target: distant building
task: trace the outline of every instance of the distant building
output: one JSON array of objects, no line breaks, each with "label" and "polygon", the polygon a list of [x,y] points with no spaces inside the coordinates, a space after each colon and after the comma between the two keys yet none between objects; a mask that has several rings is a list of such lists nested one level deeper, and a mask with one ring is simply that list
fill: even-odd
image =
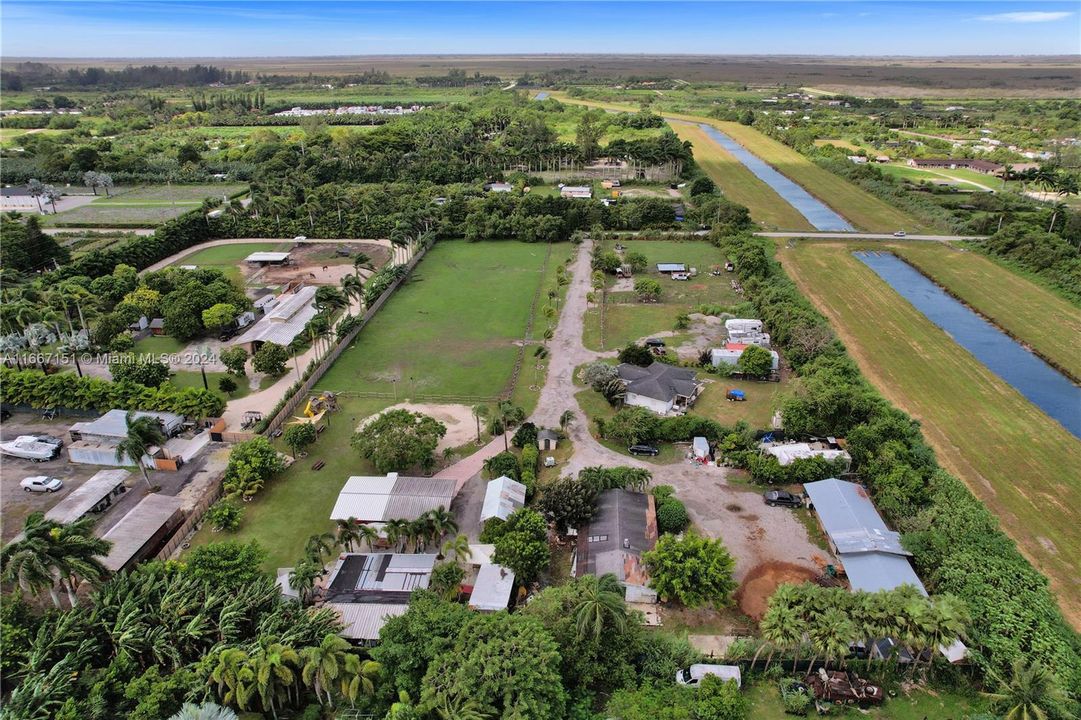
[{"label": "distant building", "polygon": [[7,186],[0,189],[0,207],[4,211],[36,211],[39,209],[38,198],[31,196],[27,187],[13,187]]},{"label": "distant building", "polygon": [[653,549],[658,537],[655,501],[651,495],[620,489],[603,491],[598,497],[596,514],[588,525],[578,529],[575,569],[576,576],[593,575],[598,577],[611,572],[622,584],[645,587],[650,577],[640,561],[643,553]]},{"label": "distant building", "polygon": [[287,264],[290,256],[290,252],[276,252],[258,251],[250,254],[245,258],[245,262],[249,264],[260,265],[280,265]]},{"label": "distant building", "polygon": [[480,612],[496,612],[508,609],[515,584],[515,573],[508,568],[497,564],[482,564],[479,569],[468,603],[469,607]]},{"label": "distant building", "polygon": [[253,354],[265,343],[272,342],[284,347],[289,345],[304,329],[307,324],[319,311],[314,304],[316,290],[315,286],[302,286],[293,293],[281,295],[275,305],[267,310],[266,315],[229,344],[242,346]]},{"label": "distant building", "polygon": [[653,362],[650,366],[645,368],[627,363],[620,364],[617,369],[620,378],[625,383],[626,389],[624,404],[628,406],[640,406],[662,415],[683,412],[695,402],[703,386],[693,370],[657,362]]},{"label": "distant building", "polygon": [[971,159],[928,158],[910,159],[907,165],[921,169],[968,169],[985,174],[992,175],[1000,173],[1004,168],[1001,164],[983,160]]},{"label": "distant building", "polygon": [[658,272],[663,274],[687,272],[687,266],[682,263],[658,263],[656,266]]},{"label": "distant building", "polygon": [[353,476],[348,479],[340,492],[330,516],[330,520],[345,520],[352,518],[362,523],[371,524],[379,528],[387,521],[394,519],[415,520],[426,512],[442,507],[449,508],[455,494],[456,481],[436,478],[402,477],[395,472],[384,476]]},{"label": "distant building", "polygon": [[833,438],[828,438],[826,442],[817,441],[813,442],[801,442],[770,444],[762,445],[763,452],[777,458],[780,465],[786,466],[799,459],[808,459],[814,457],[821,457],[827,460],[832,460],[840,458],[850,462],[851,458],[849,454],[839,446]]},{"label": "distant building", "polygon": [[485,189],[490,192],[497,193],[509,193],[513,191],[513,185],[506,182],[494,182],[486,185]]},{"label": "distant building", "polygon": [[589,186],[566,186],[566,185],[560,188],[560,195],[565,198],[586,199],[592,199],[592,188]]},{"label": "distant building", "polygon": [[408,608],[409,598],[414,590],[427,588],[437,559],[435,554],[368,553],[364,554],[343,553],[330,571],[324,606],[337,611],[343,625],[342,636],[358,644],[371,645],[378,641],[380,630],[390,618],[404,614]]}]

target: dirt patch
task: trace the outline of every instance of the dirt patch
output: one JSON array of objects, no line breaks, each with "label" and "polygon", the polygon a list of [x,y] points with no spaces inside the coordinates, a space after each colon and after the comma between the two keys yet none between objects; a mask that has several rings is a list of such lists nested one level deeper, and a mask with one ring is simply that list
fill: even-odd
[{"label": "dirt patch", "polygon": [[816,576],[812,570],[795,564],[774,561],[760,564],[750,571],[735,594],[735,599],[740,609],[747,615],[756,620],[760,620],[766,611],[768,600],[779,585],[786,583],[803,583],[811,580]]},{"label": "dirt patch", "polygon": [[[352,258],[362,251],[371,258],[373,266],[379,268],[387,262],[391,252],[380,244],[352,243],[341,246],[349,251],[349,256],[338,256],[335,252],[338,246],[334,243],[302,244],[290,250],[290,264],[286,266],[270,266],[256,270],[242,261],[238,266],[248,282],[269,285],[283,285],[298,278],[308,284],[338,286],[343,277],[354,273]],[[371,271],[361,269],[360,274],[364,279],[371,275]]]},{"label": "dirt patch", "polygon": [[743,510],[742,506],[734,503],[730,503],[725,506],[725,509],[731,512],[738,513],[742,512]]},{"label": "dirt patch", "polygon": [[[413,412],[417,412],[430,416],[443,423],[447,429],[446,435],[441,439],[437,447],[437,453],[441,453],[444,449],[459,447],[476,439],[476,422],[469,406],[459,404],[399,403],[388,408],[382,412],[395,409],[403,409]],[[358,432],[383,413],[377,413],[361,420],[357,427]]]}]

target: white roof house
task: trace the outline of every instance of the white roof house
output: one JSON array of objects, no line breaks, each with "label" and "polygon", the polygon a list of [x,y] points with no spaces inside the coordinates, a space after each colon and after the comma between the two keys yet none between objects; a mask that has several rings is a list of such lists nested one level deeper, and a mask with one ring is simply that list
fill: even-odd
[{"label": "white roof house", "polygon": [[814,443],[798,442],[763,446],[763,451],[777,458],[780,465],[786,466],[798,459],[808,459],[814,457],[821,457],[827,460],[832,460],[840,458],[850,461],[850,455],[844,450],[830,447],[824,443]]},{"label": "white roof house", "polygon": [[340,492],[330,517],[333,521],[354,518],[363,523],[379,523],[394,519],[415,520],[426,512],[440,507],[449,508],[455,494],[456,481],[432,478],[401,477],[396,473],[390,473],[386,476],[353,476],[348,479]]},{"label": "white roof house", "polygon": [[275,252],[259,251],[252,253],[245,258],[245,262],[253,264],[263,263],[264,264],[280,264],[285,262],[290,256],[290,252]]},{"label": "white roof house", "polygon": [[560,190],[561,197],[568,198],[588,199],[592,198],[592,188],[589,186],[568,186],[564,185]]},{"label": "white roof house", "polygon": [[659,273],[686,272],[687,266],[683,263],[658,263],[656,266]]},{"label": "white roof house", "polygon": [[302,332],[305,326],[319,311],[314,304],[316,290],[315,286],[304,286],[291,295],[279,296],[278,303],[268,310],[265,316],[253,325],[244,333],[232,341],[233,345],[251,345],[254,350],[256,343],[272,342],[285,347]]},{"label": "white roof house", "polygon": [[495,612],[507,609],[515,583],[515,573],[508,568],[497,564],[484,564],[480,568],[471,593],[468,606],[472,609],[484,612]]},{"label": "white roof house", "polygon": [[480,518],[481,523],[495,516],[505,520],[516,510],[524,506],[526,498],[526,486],[506,476],[501,477],[488,481]]},{"label": "white roof house", "polygon": [[853,590],[864,590],[870,592],[892,589],[909,583],[926,595],[925,589],[909,563],[910,553],[902,547],[899,534],[886,526],[864,488],[856,484],[831,478],[805,484],[804,488],[832,547],[841,561]]}]

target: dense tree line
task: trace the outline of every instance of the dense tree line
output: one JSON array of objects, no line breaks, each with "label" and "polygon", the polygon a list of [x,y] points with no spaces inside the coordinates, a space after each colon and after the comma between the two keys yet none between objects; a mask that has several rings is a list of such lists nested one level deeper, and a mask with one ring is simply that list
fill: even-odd
[{"label": "dense tree line", "polygon": [[832,334],[824,317],[803,297],[772,256],[772,245],[765,239],[744,235],[714,238],[735,263],[740,280],[773,337],[801,377],[799,391],[782,406],[783,424],[788,435],[846,436],[853,467],[870,490],[881,512],[898,528],[930,593],[955,595],[968,605],[973,619],[969,635],[976,662],[983,670],[1005,673],[1018,658],[1033,659],[1054,670],[1064,688],[1081,686],[1081,644],[1076,633],[1066,625],[1044,578],[1028,562],[1001,529],[995,517],[957,479],[937,466],[934,453],[922,437],[918,423],[891,405],[868,384],[840,342]]},{"label": "dense tree line", "polygon": [[109,89],[207,85],[218,82],[229,84],[239,84],[250,80],[248,73],[198,64],[188,67],[150,65],[130,66],[119,69],[95,67],[62,69],[39,62],[22,62],[6,65],[0,75],[3,90],[16,91],[31,87],[46,85],[75,89],[105,88]]}]

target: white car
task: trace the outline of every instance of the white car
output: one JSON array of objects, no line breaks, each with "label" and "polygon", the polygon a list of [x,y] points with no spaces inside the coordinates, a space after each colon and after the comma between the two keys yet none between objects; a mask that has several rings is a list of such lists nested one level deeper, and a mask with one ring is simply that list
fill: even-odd
[{"label": "white car", "polygon": [[726,681],[731,680],[736,683],[737,688],[741,687],[741,672],[738,666],[711,664],[694,664],[687,668],[676,672],[676,682],[682,685],[697,686],[706,675],[714,675]]},{"label": "white car", "polygon": [[679,280],[684,281],[689,280],[690,276],[688,273],[682,272],[678,272],[676,273],[672,273],[671,278],[674,280]]},{"label": "white car", "polygon": [[63,482],[57,478],[46,476],[31,476],[22,480],[20,484],[25,492],[44,492],[51,493],[56,492],[63,488]]},{"label": "white car", "polygon": [[893,233],[894,238],[895,237],[906,237],[906,232],[902,230]]},{"label": "white car", "polygon": [[59,453],[60,447],[50,442],[43,442],[33,436],[28,435],[16,437],[13,441],[0,443],[0,453],[17,458],[28,459],[37,462],[43,462],[55,458]]},{"label": "white car", "polygon": [[301,236],[297,236],[294,238],[294,242],[303,242],[307,240],[307,236],[299,235]]}]

